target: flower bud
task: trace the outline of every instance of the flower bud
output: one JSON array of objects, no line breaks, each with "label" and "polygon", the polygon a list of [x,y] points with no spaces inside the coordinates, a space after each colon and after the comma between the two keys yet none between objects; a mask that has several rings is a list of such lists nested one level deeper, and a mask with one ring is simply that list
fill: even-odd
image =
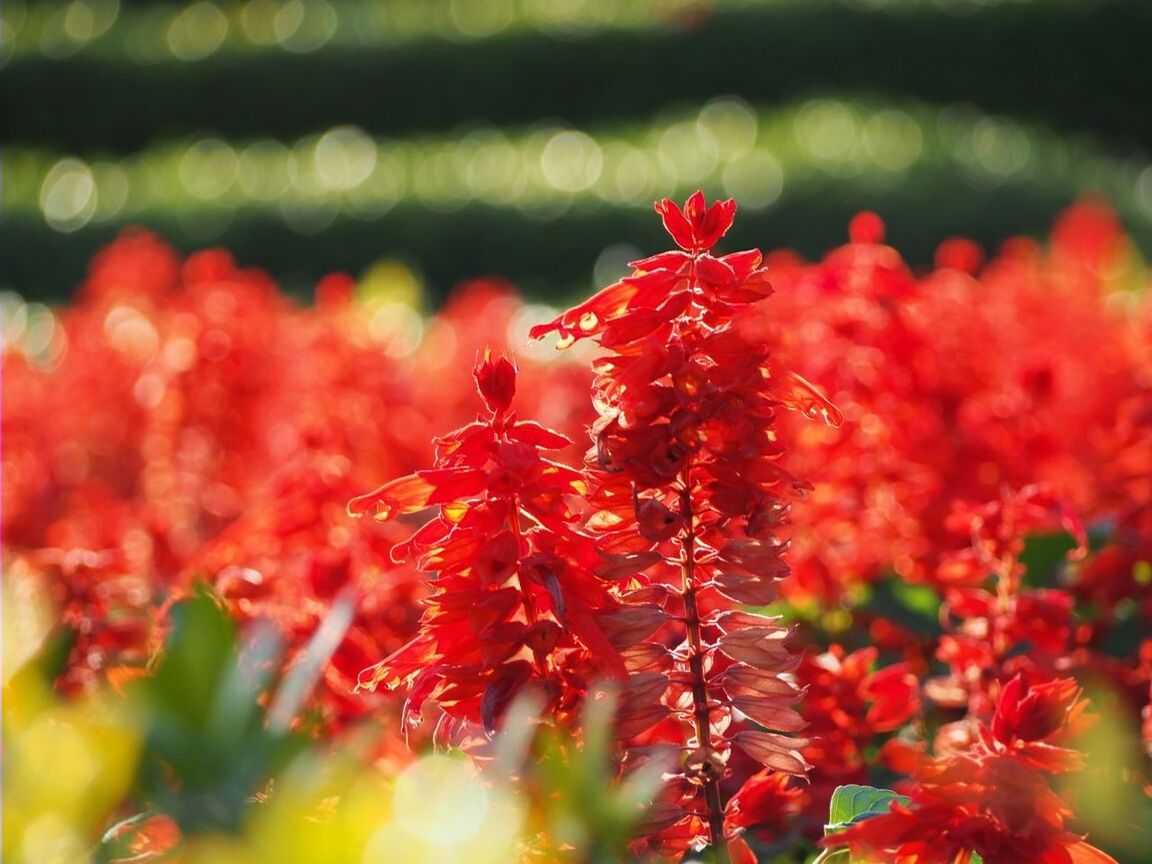
[{"label": "flower bud", "polygon": [[502,416],[508,412],[515,392],[516,367],[512,360],[501,354],[494,358],[490,349],[486,348],[481,358],[474,367],[474,376],[480,393],[488,409],[496,416]]}]

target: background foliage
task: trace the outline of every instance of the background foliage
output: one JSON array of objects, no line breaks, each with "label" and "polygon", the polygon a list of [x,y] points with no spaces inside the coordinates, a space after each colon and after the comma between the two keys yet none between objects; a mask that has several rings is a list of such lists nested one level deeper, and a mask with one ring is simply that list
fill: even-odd
[{"label": "background foliage", "polygon": [[400,258],[440,296],[457,280],[498,271],[537,296],[587,290],[590,262],[619,260],[613,242],[649,249],[659,238],[646,212],[652,198],[701,186],[743,202],[737,244],[765,243],[815,254],[840,241],[847,217],[865,206],[882,212],[892,240],[915,263],[926,263],[940,238],[957,233],[988,243],[1013,233],[1041,234],[1053,212],[1087,189],[1103,189],[1146,250],[1152,242],[1152,118],[1144,108],[1152,74],[1140,51],[1152,34],[1152,8],[1140,0],[783,0],[486,0],[203,0],[182,4],[99,0],[8,0],[4,6],[0,133],[4,146],[2,285],[37,299],[69,297],[92,253],[127,223],[154,226],[185,249],[216,242],[233,250],[242,263],[268,268],[290,290],[305,294],[319,275],[337,268],[359,273],[380,257]]}]

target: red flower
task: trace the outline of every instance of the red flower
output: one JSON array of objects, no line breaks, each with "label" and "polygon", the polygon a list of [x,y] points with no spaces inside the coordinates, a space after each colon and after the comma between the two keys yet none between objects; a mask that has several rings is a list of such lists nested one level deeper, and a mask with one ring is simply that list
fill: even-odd
[{"label": "red flower", "polygon": [[699,252],[709,249],[724,236],[732,225],[736,209],[735,201],[731,199],[716,202],[707,207],[702,191],[697,191],[686,201],[683,209],[670,199],[666,198],[655,204],[655,208],[662,218],[664,227],[681,248],[691,252]]},{"label": "red flower", "polygon": [[1022,676],[1017,676],[1005,687],[997,703],[991,727],[981,726],[979,738],[964,750],[936,759],[923,759],[915,772],[918,785],[910,792],[911,806],[894,804],[889,813],[873,816],[825,839],[825,846],[849,848],[854,856],[920,864],[966,864],[974,851],[988,864],[1070,864],[1075,861],[1105,864],[1114,860],[1064,827],[1072,813],[1051,787],[1049,775],[1079,768],[1079,754],[1060,745],[1079,728],[1085,703],[1075,682],[1066,679],[1030,687]]}]

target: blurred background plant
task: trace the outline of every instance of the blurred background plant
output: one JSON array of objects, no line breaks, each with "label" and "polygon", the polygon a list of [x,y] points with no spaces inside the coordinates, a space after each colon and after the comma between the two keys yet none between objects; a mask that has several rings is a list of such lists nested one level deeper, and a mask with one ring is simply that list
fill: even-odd
[{"label": "blurred background plant", "polygon": [[302,296],[331,269],[363,274],[380,258],[398,260],[439,298],[458,279],[499,272],[536,297],[580,292],[615,275],[630,254],[659,240],[647,210],[653,198],[701,187],[738,198],[743,208],[733,244],[791,246],[811,256],[834,244],[852,212],[875,208],[889,221],[890,238],[913,263],[926,263],[940,238],[957,233],[988,243],[1011,234],[1040,234],[1054,212],[1090,188],[1108,195],[1146,251],[1152,243],[1152,120],[1145,109],[1152,76],[1141,50],[1152,36],[1152,8],[1142,0],[694,0],[199,0],[183,3],[124,0],[5,0],[0,121],[4,175],[0,285],[34,299],[68,297],[93,252],[126,224],[145,223],[186,249],[217,242]]},{"label": "blurred background plant", "polygon": [[116,688],[101,688],[81,699],[64,701],[50,691],[56,631],[46,600],[8,581],[5,599],[4,762],[3,859],[14,864],[164,860],[187,862],[319,864],[452,861],[467,864],[503,864],[524,855],[543,860],[622,862],[643,808],[659,788],[662,765],[651,764],[617,785],[610,749],[615,700],[607,690],[590,702],[580,727],[580,743],[539,723],[539,704],[529,696],[514,705],[502,730],[476,762],[463,753],[414,755],[401,762],[380,753],[366,727],[338,739],[309,744],[301,715],[313,670],[327,661],[335,644],[331,624],[313,641],[309,657],[282,676],[276,673],[277,642],[269,631],[241,633],[220,602],[206,586],[171,610],[172,628],[149,676],[133,675]]}]

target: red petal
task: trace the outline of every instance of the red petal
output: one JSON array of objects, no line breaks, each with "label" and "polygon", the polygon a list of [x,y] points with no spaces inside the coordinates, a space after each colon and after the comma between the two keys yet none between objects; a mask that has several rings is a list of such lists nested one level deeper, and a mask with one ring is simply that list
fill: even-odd
[{"label": "red petal", "polygon": [[736,274],[732,267],[723,261],[710,255],[701,255],[696,262],[696,274],[698,278],[705,282],[715,285],[728,285],[736,281]]},{"label": "red petal", "polygon": [[588,649],[599,667],[611,677],[622,681],[628,679],[628,672],[623,657],[606,636],[594,617],[585,609],[574,609],[567,612],[564,618],[564,623]]},{"label": "red petal", "polygon": [[626,667],[630,673],[654,672],[668,670],[671,666],[671,659],[669,650],[663,645],[653,642],[642,642],[625,648],[621,651]]},{"label": "red petal", "polygon": [[522,600],[521,592],[515,588],[509,587],[490,592],[485,592],[483,599],[470,605],[469,614],[473,632],[482,633],[488,627],[496,623],[506,620],[515,608],[519,606]]},{"label": "red petal", "polygon": [[715,245],[727,232],[733,224],[737,206],[735,201],[731,198],[723,201],[717,201],[708,210],[704,218],[697,228],[697,242],[702,249],[708,249]]},{"label": "red petal", "polygon": [[720,260],[730,267],[739,278],[745,278],[751,273],[759,268],[763,260],[763,255],[760,249],[749,249],[721,256]]},{"label": "red petal", "polygon": [[789,372],[780,380],[778,397],[785,406],[799,411],[810,419],[821,417],[828,426],[839,427],[843,421],[843,413],[812,384],[795,372]]},{"label": "red petal", "polygon": [[1083,841],[1079,841],[1066,847],[1073,864],[1117,864],[1116,860],[1101,850]]},{"label": "red petal", "polygon": [[720,613],[715,616],[715,623],[725,631],[730,633],[742,628],[769,628],[774,630],[778,628],[790,633],[793,628],[785,627],[779,627],[778,622],[783,619],[779,615],[770,616],[739,610],[735,610]]},{"label": "red petal", "polygon": [[707,209],[706,200],[702,191],[698,189],[686,201],[683,210],[684,215],[694,227],[700,225],[707,214]]},{"label": "red petal", "polygon": [[779,580],[774,578],[765,579],[731,571],[725,571],[717,576],[715,582],[719,592],[730,599],[740,603],[763,606],[776,601],[779,597]]},{"label": "red petal", "polygon": [[805,728],[808,724],[800,714],[786,706],[783,700],[779,697],[739,696],[732,698],[732,705],[764,728],[781,732],[796,732]]},{"label": "red petal", "polygon": [[599,616],[600,629],[612,644],[621,648],[636,644],[649,636],[668,620],[668,615],[657,606],[635,606]]},{"label": "red petal", "polygon": [[639,310],[613,321],[605,328],[598,341],[604,348],[614,348],[635,343],[669,321],[673,316],[663,309],[652,309],[650,310]]},{"label": "red petal", "polygon": [[605,563],[594,568],[595,573],[600,579],[611,580],[633,577],[657,563],[663,561],[663,555],[655,551],[645,551],[633,553],[612,553],[599,551],[599,555]]},{"label": "red petal", "polygon": [[350,516],[357,517],[363,516],[370,509],[374,509],[373,518],[383,521],[405,513],[416,512],[428,506],[428,500],[435,488],[431,482],[417,475],[413,474],[390,481],[372,492],[352,499],[347,506],[347,511]]},{"label": "red petal", "polygon": [[452,468],[423,471],[393,480],[370,493],[352,499],[347,506],[347,512],[354,517],[360,517],[373,508],[372,517],[382,522],[401,515],[417,512],[431,505],[476,495],[484,489],[487,478],[485,472],[477,469]]},{"label": "red petal", "polygon": [[565,448],[573,443],[569,438],[534,421],[518,421],[511,426],[508,433],[512,439],[543,449],[552,450],[559,450]]},{"label": "red petal", "polygon": [[797,687],[772,672],[741,664],[736,664],[728,668],[722,676],[722,683],[725,690],[731,697],[748,695],[758,697],[769,697],[796,700],[801,694]]},{"label": "red petal", "polygon": [[694,251],[695,247],[692,226],[684,214],[673,200],[668,197],[654,205],[656,212],[660,214],[665,228],[679,246],[688,251]]},{"label": "red petal", "polygon": [[619,737],[624,738],[639,734],[659,722],[670,713],[670,709],[662,703],[661,699],[668,687],[668,678],[660,673],[643,673],[630,677],[621,698],[617,714],[617,733]]},{"label": "red petal", "polygon": [[594,336],[601,332],[608,321],[627,312],[633,300],[643,287],[628,280],[623,280],[608,286],[583,303],[571,308],[549,323],[533,327],[529,332],[530,338],[539,339],[553,331],[558,332],[564,341],[557,347],[566,347],[572,340]]},{"label": "red petal", "polygon": [[908,663],[896,663],[870,675],[861,683],[860,692],[867,698],[875,701],[868,711],[865,720],[876,732],[892,731],[907,722],[920,709],[919,682]]},{"label": "red petal", "polygon": [[727,844],[730,859],[733,864],[757,864],[758,859],[746,842],[740,836],[730,839]]},{"label": "red petal", "polygon": [[734,735],[733,742],[756,761],[766,766],[782,772],[804,777],[811,767],[798,749],[810,743],[804,739],[792,738],[765,732],[743,731]]},{"label": "red petal", "polygon": [[719,561],[738,567],[759,577],[768,578],[780,577],[786,575],[789,569],[781,557],[785,547],[778,543],[749,539],[728,541],[719,551]]},{"label": "red petal", "polygon": [[439,684],[442,680],[439,667],[426,667],[414,681],[404,704],[403,715],[406,720],[420,720],[422,705]]},{"label": "red petal", "polygon": [[408,678],[431,666],[439,657],[435,638],[428,634],[424,634],[415,638],[394,652],[382,661],[360,672],[356,688],[374,690],[382,683],[388,690],[395,690]]},{"label": "red petal", "polygon": [[775,668],[787,665],[792,656],[790,651],[784,642],[790,632],[787,628],[749,628],[727,633],[720,638],[718,646],[722,652],[734,660],[756,666]]},{"label": "red petal", "polygon": [[669,251],[636,261],[630,262],[628,266],[638,271],[649,272],[655,270],[667,270],[679,273],[692,260],[691,256],[682,251]]}]

